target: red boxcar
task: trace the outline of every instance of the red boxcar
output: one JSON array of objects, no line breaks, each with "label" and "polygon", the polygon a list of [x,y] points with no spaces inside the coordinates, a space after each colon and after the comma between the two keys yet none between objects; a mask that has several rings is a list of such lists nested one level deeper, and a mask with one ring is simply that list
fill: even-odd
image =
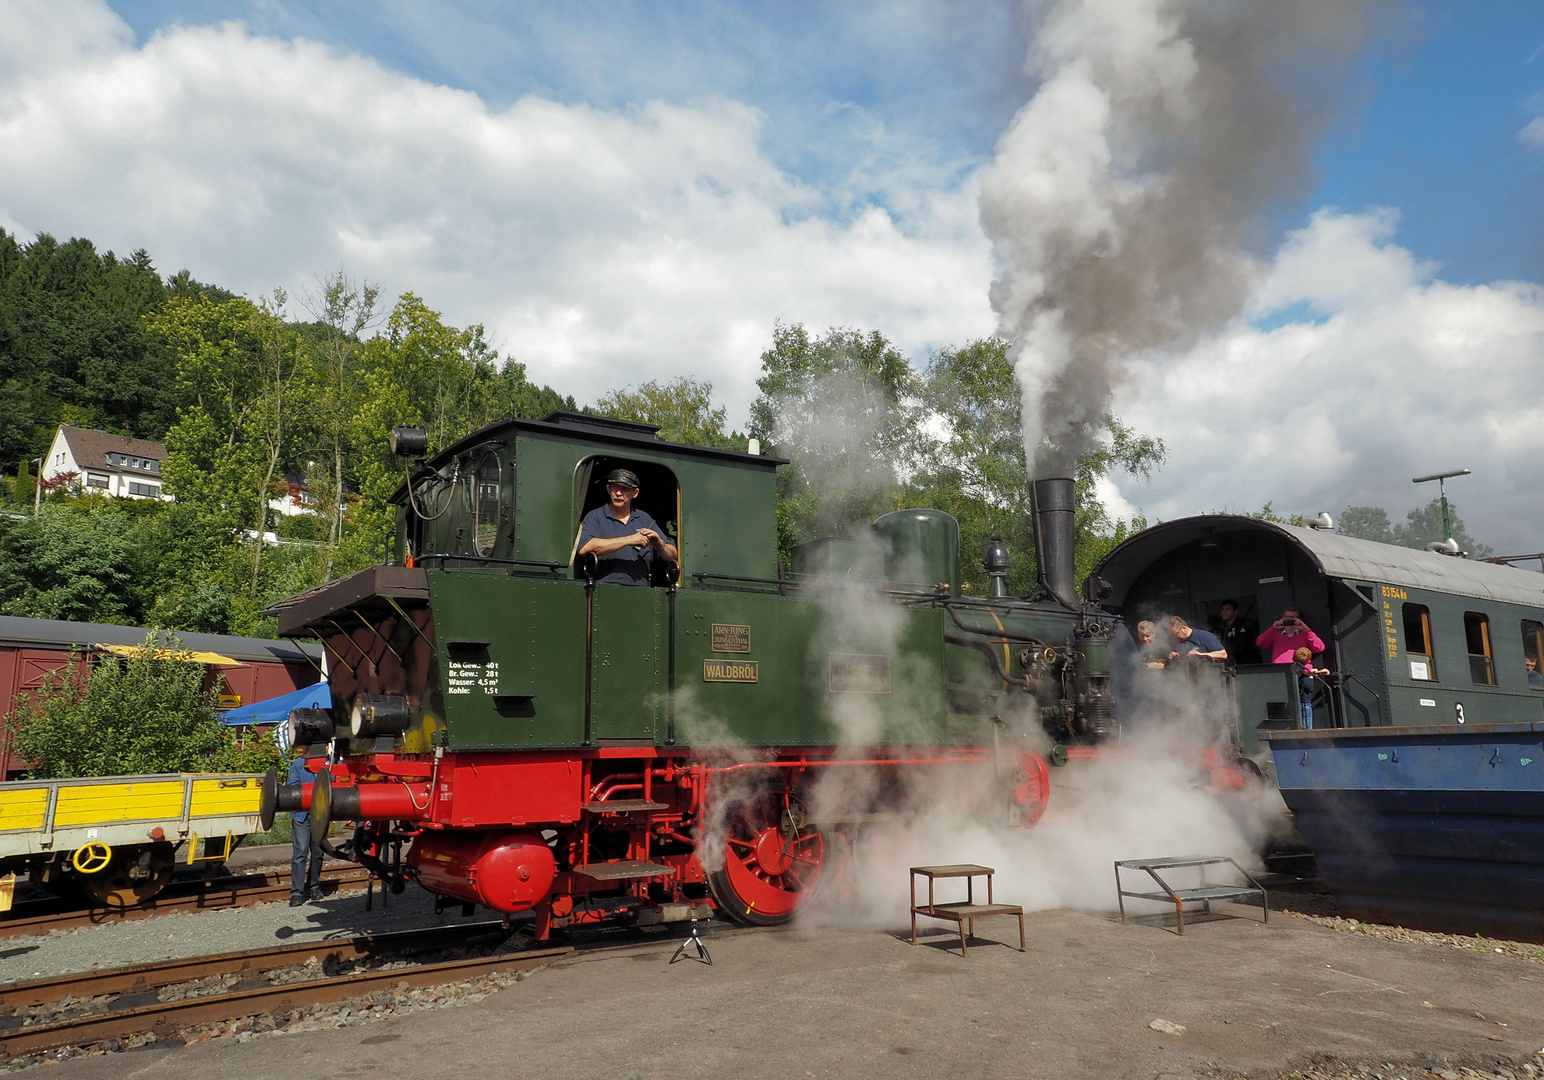
[{"label": "red boxcar", "polygon": [[[19,697],[40,686],[48,673],[67,666],[73,650],[90,655],[100,646],[143,646],[147,632],[144,628],[0,616],[0,715],[9,714]],[[315,684],[320,678],[321,647],[317,644],[197,633],[180,633],[176,635],[182,649],[219,655],[236,663],[211,664],[209,679],[222,678],[230,706],[247,705]],[[12,759],[9,732],[0,732],[0,777],[10,780],[26,770],[28,762]]]}]

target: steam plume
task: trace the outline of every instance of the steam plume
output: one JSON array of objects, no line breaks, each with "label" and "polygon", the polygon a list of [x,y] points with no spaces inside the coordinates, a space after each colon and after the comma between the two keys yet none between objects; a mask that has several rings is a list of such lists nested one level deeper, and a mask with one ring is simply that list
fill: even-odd
[{"label": "steam plume", "polygon": [[1328,117],[1381,0],[1026,0],[1033,32],[1027,68],[1041,79],[1037,92],[1017,113],[983,176],[980,212],[1000,271],[990,294],[1022,388],[1025,449],[1033,475],[1066,475],[1090,449],[1110,401],[1114,361],[1182,348],[1237,314],[1248,293],[1270,210],[1307,189],[1309,149]]}]

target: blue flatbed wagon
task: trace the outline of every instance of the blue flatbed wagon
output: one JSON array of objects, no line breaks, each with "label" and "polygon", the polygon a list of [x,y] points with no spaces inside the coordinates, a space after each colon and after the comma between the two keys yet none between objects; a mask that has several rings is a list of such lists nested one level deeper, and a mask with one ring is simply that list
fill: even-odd
[{"label": "blue flatbed wagon", "polygon": [[1520,722],[1269,731],[1260,734],[1271,750],[1278,786],[1345,917],[1421,929],[1544,942],[1544,723]]}]

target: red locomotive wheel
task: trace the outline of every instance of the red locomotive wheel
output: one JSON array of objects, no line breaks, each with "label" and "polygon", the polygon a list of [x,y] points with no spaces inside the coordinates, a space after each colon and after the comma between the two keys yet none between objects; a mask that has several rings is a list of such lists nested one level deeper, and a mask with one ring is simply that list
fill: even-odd
[{"label": "red locomotive wheel", "polygon": [[808,826],[808,813],[801,800],[786,792],[767,792],[747,798],[731,813],[725,839],[724,868],[709,877],[715,896],[730,918],[752,925],[776,925],[788,922],[798,907],[816,891],[825,863],[825,839],[819,831]]}]

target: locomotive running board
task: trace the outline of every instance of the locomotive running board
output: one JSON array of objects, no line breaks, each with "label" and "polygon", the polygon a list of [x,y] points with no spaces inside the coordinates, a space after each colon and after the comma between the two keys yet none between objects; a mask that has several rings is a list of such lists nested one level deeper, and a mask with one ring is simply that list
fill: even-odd
[{"label": "locomotive running board", "polygon": [[642,812],[668,809],[668,804],[643,800],[614,800],[607,802],[596,802],[583,805],[583,810],[593,814]]},{"label": "locomotive running board", "polygon": [[608,862],[592,863],[574,867],[572,873],[598,881],[618,881],[670,876],[676,873],[676,868],[640,860],[623,860]]}]

